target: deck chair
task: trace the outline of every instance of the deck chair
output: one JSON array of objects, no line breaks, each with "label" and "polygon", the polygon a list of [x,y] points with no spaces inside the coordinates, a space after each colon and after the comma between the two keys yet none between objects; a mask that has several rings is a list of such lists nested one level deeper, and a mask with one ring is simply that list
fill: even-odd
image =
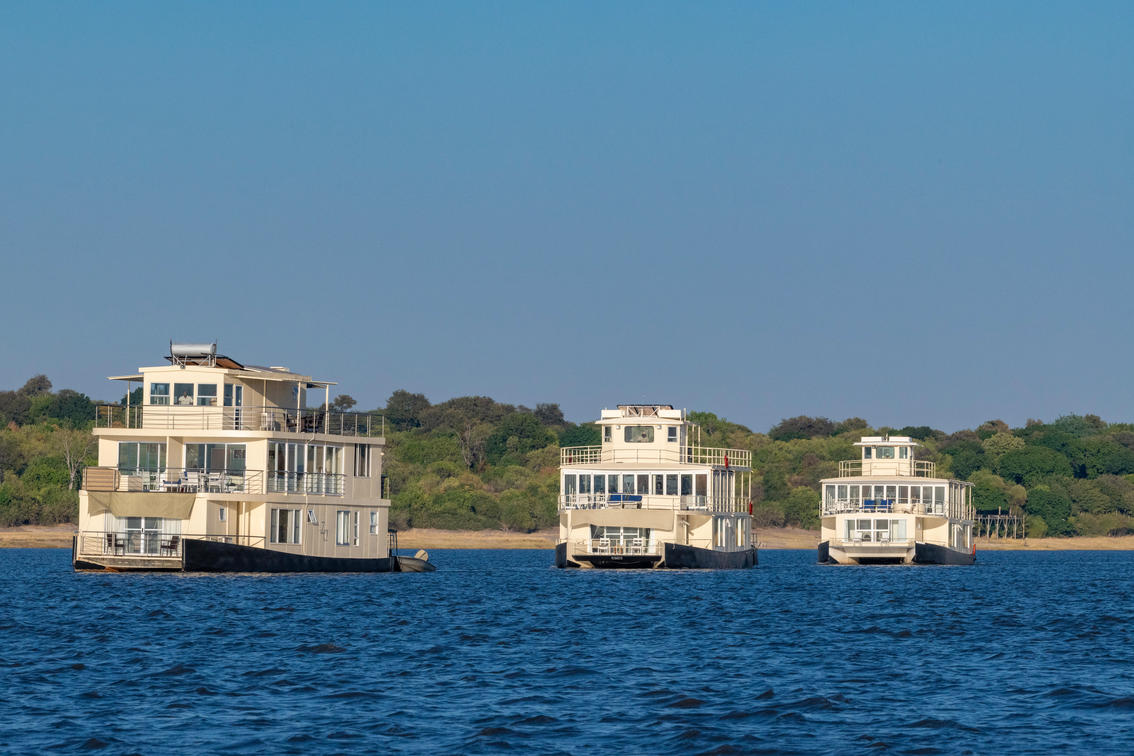
[{"label": "deck chair", "polygon": [[167,540],[163,540],[160,545],[160,551],[163,556],[168,552],[170,555],[174,556],[178,553],[180,539],[180,535],[173,535]]}]

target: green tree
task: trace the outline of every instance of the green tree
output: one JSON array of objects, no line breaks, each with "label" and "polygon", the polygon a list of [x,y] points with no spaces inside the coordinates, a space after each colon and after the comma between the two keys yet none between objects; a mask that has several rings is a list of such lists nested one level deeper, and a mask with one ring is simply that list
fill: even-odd
[{"label": "green tree", "polygon": [[[1047,477],[1059,476],[1070,477],[1072,472],[1070,463],[1065,456],[1051,449],[1044,447],[1025,446],[1026,447],[1006,452],[999,460],[998,471],[1003,478],[1028,486],[1032,486]],[[1048,525],[1053,531],[1057,530],[1057,524],[1045,518]]]},{"label": "green tree", "polygon": [[1044,486],[1040,486],[1028,490],[1027,510],[1029,522],[1033,515],[1038,516],[1046,526],[1047,535],[1058,536],[1072,535],[1073,529],[1070,521],[1071,509],[1071,502],[1069,498]]},{"label": "green tree", "polygon": [[944,453],[951,458],[951,468],[954,474],[959,478],[967,480],[972,473],[984,466],[985,462],[985,451],[983,445],[977,441],[967,440],[962,440],[949,445]]},{"label": "green tree", "polygon": [[384,413],[387,422],[397,429],[417,428],[421,425],[421,417],[431,406],[429,401],[422,393],[414,394],[399,388],[393,392],[387,401]]},{"label": "green tree", "polygon": [[819,527],[819,511],[820,497],[818,493],[809,487],[796,487],[791,490],[784,505],[784,512],[788,522],[797,524],[801,527],[809,529],[815,529]]},{"label": "green tree", "polygon": [[806,439],[829,436],[834,432],[835,426],[830,420],[824,417],[797,416],[792,418],[784,419],[770,430],[767,436],[777,441],[788,441],[794,439]]},{"label": "green tree", "polygon": [[515,463],[522,462],[522,457],[529,452],[556,442],[556,436],[532,414],[516,412],[503,418],[486,440],[485,449],[489,464],[499,464],[506,456]]},{"label": "green tree", "polygon": [[561,447],[584,446],[601,445],[601,433],[598,426],[593,423],[585,423],[577,425],[569,425],[559,432],[559,443]]}]

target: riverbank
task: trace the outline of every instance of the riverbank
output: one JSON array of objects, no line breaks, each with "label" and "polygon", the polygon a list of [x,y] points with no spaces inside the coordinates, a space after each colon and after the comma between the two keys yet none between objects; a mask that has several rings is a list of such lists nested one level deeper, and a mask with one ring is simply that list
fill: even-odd
[{"label": "riverbank", "polygon": [[[554,547],[559,532],[554,528],[528,533],[487,530],[467,531],[414,528],[398,532],[399,548],[404,552],[411,549],[549,549]],[[1022,550],[1045,551],[1072,550],[1134,550],[1134,535],[1129,536],[1010,539],[977,539],[977,550]],[[70,548],[75,527],[70,524],[49,526],[25,526],[0,528],[0,548]],[[813,549],[818,545],[819,531],[796,528],[762,528],[757,531],[758,546],[763,549]]]}]

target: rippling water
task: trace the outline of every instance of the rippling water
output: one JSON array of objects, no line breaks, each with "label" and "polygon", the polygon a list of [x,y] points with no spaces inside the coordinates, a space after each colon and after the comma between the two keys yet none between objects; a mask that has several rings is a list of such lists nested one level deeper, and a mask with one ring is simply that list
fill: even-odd
[{"label": "rippling water", "polygon": [[1134,741],[1133,554],[1121,552],[982,552],[976,567],[835,567],[814,565],[814,551],[764,551],[754,570],[667,572],[556,571],[549,551],[436,551],[438,572],[426,574],[250,576],[72,574],[67,550],[0,550],[0,751],[112,753],[558,752],[691,753],[814,752],[885,750],[902,753],[1102,751],[1128,753]]}]

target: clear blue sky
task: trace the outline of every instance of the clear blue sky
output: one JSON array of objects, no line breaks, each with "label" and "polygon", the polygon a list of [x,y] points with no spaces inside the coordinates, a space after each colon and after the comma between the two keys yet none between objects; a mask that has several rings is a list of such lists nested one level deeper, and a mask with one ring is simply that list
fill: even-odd
[{"label": "clear blue sky", "polygon": [[514,403],[558,402],[573,421],[593,419],[601,407],[644,399],[711,411],[761,431],[791,415],[862,416],[876,425],[927,424],[953,431],[997,416],[1012,424],[1074,412],[1133,421],[1134,222],[1134,3],[687,3],[533,2],[510,3],[32,2],[0,4],[0,319],[0,388],[16,388],[36,372],[100,399],[116,395],[106,376],[161,362],[170,340],[219,341],[221,352],[253,364],[283,364],[337,382],[368,409],[399,387],[435,400],[475,393]]}]

